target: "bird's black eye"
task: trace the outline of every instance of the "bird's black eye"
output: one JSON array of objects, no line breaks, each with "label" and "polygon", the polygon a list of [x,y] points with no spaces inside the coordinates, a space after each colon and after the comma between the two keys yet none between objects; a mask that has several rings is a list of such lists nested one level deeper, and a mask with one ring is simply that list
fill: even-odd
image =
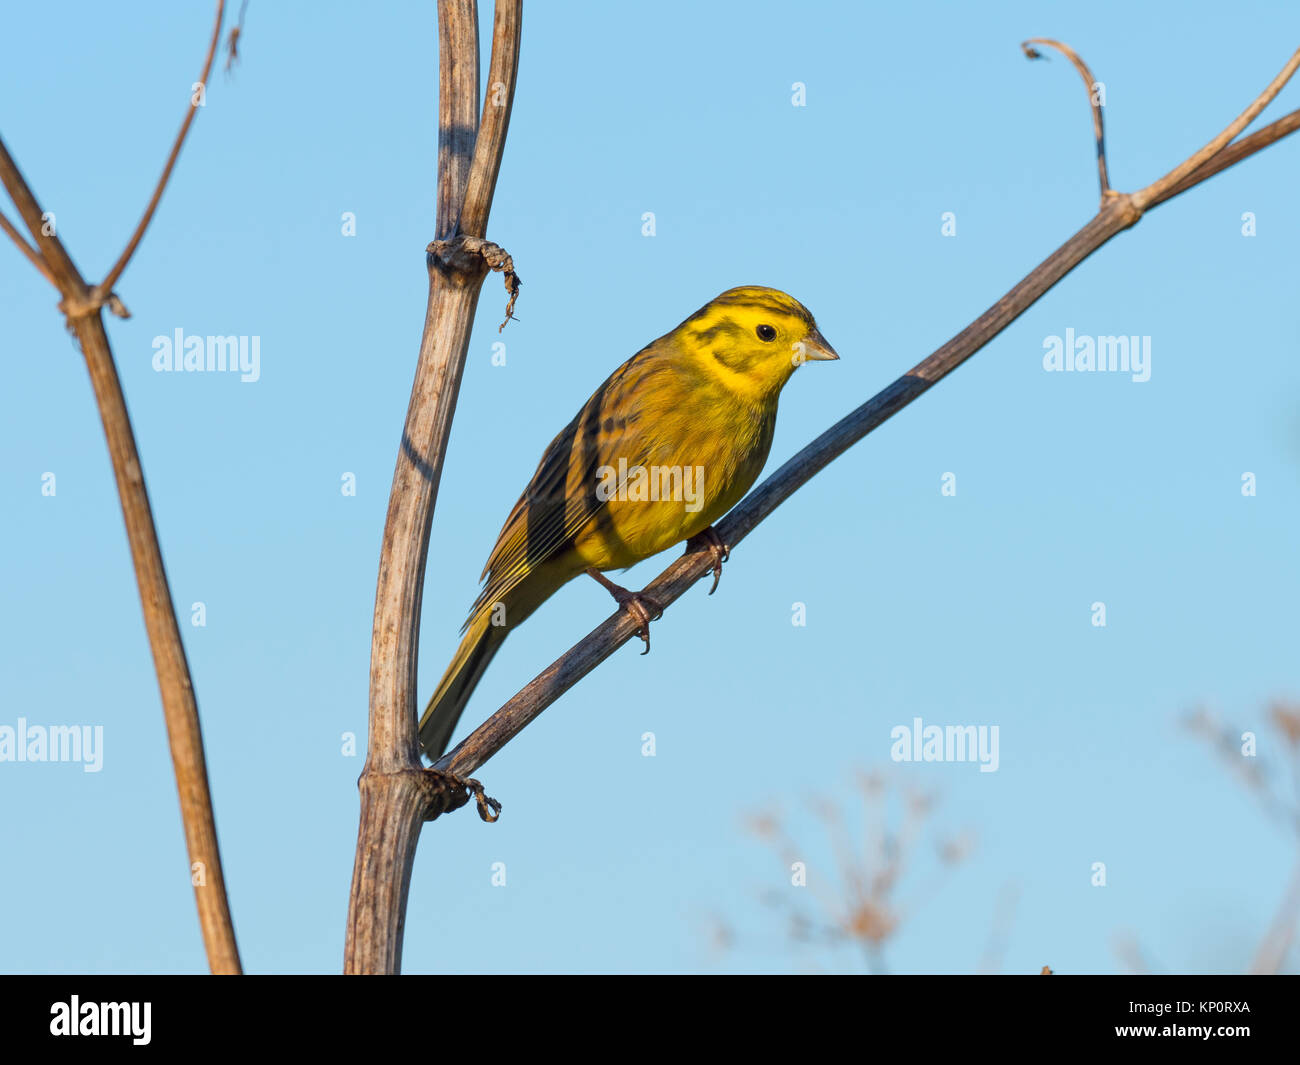
[{"label": "bird's black eye", "polygon": [[776,336],[776,332],[775,328],[767,324],[760,324],[756,329],[756,333],[760,340],[767,342],[774,340]]}]

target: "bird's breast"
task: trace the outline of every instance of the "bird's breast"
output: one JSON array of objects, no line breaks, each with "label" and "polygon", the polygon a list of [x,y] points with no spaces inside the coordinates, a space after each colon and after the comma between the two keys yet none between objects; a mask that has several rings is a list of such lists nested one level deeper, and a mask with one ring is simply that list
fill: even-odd
[{"label": "bird's breast", "polygon": [[607,502],[574,545],[587,565],[600,569],[625,568],[700,533],[734,506],[753,484],[768,458],[775,418],[775,409],[719,409],[720,404],[690,404],[694,417],[684,411],[664,412],[660,424],[643,426],[649,445],[633,460],[621,455],[605,467]]}]

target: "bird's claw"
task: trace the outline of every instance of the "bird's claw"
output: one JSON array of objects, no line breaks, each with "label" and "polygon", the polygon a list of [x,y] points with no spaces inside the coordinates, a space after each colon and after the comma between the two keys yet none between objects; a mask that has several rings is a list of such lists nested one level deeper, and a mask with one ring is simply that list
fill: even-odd
[{"label": "bird's claw", "polygon": [[588,574],[609,591],[620,607],[625,607],[628,611],[639,623],[637,634],[643,639],[645,646],[642,654],[648,654],[650,649],[649,627],[651,622],[662,616],[663,608],[655,599],[642,593],[633,592],[611,581],[597,570],[593,568],[587,570]]},{"label": "bird's claw", "polygon": [[640,623],[636,634],[641,637],[645,645],[642,655],[648,654],[650,650],[650,623],[663,616],[663,608],[655,599],[640,593],[627,592],[622,596],[615,595],[616,600]]},{"label": "bird's claw", "polygon": [[722,572],[722,565],[729,560],[729,548],[711,525],[691,540],[691,545],[699,544],[707,547],[712,558],[713,583],[708,594],[712,595],[718,586]]}]

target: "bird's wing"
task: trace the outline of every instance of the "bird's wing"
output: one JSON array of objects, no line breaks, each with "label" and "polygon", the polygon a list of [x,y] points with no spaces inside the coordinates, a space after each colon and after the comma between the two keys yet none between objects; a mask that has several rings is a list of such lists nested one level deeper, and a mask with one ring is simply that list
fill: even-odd
[{"label": "bird's wing", "polygon": [[603,520],[609,504],[596,496],[601,466],[617,466],[625,458],[629,469],[644,463],[657,447],[655,426],[665,390],[653,386],[673,380],[672,362],[656,352],[654,344],[626,362],[602,384],[573,419],[551,442],[530,482],[506,520],[483,572],[487,582],[471,609],[471,618],[486,606],[500,601],[534,569],[563,552],[590,522]]}]

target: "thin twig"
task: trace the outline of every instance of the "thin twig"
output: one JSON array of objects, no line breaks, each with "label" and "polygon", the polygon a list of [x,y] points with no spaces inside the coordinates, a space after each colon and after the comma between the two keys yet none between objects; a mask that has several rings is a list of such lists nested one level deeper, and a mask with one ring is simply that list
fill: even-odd
[{"label": "thin twig", "polygon": [[[91,295],[92,302],[103,302],[112,290],[137,249],[162,197],[191,125],[198,110],[198,105],[191,101],[161,175],[143,215],[123,252],[103,280],[93,288]],[[199,81],[205,92],[219,43],[225,4],[225,0],[217,0],[212,37]]]},{"label": "thin twig", "polygon": [[1203,148],[1163,177],[1150,185],[1132,194],[1135,205],[1142,210],[1166,198],[1165,194],[1208,162],[1221,151],[1253,121],[1276,96],[1300,66],[1300,49],[1297,49],[1285,66],[1260,95],[1227,127]]},{"label": "thin twig", "polygon": [[1101,199],[1103,203],[1112,192],[1108,179],[1105,148],[1102,106],[1095,90],[1099,84],[1086,64],[1070,46],[1056,40],[1045,38],[1031,38],[1020,45],[1025,55],[1032,60],[1043,57],[1032,45],[1041,44],[1055,49],[1063,54],[1072,64],[1083,79],[1089,98],[1094,129]]},{"label": "thin twig", "polygon": [[80,274],[63,245],[52,232],[47,233],[43,222],[44,212],[4,143],[0,137],[0,179],[32,236],[51,277],[66,299],[72,296],[85,296],[86,288]]},{"label": "thin twig", "polygon": [[[750,494],[717,525],[718,536],[733,548],[795,491],[846,450],[941,380],[993,339],[1089,255],[1140,219],[1144,209],[1164,202],[1296,129],[1294,115],[1288,115],[1229,149],[1224,147],[1273,98],[1300,63],[1299,51],[1249,109],[1210,145],[1223,159],[1204,149],[1138,194],[1114,194],[1106,198],[1096,215],[971,325],[805,447]],[[635,635],[640,623],[622,609],[605,620],[537,676],[456,747],[435,762],[434,769],[463,777],[473,773],[574,684]],[[691,548],[671,564],[642,592],[665,608],[713,569],[708,547]]]},{"label": "thin twig", "polygon": [[1177,182],[1157,193],[1146,206],[1148,210],[1183,192],[1242,159],[1259,151],[1300,128],[1300,108],[1251,134],[1233,142]]},{"label": "thin twig", "polygon": [[0,228],[10,237],[20,250],[51,284],[58,288],[58,282],[37,249],[31,246],[3,212],[0,212]]},{"label": "thin twig", "polygon": [[240,58],[238,50],[239,42],[242,36],[245,16],[248,5],[248,0],[242,0],[235,26],[231,30],[227,39],[227,58],[224,68],[225,73],[230,74],[233,66]]}]

